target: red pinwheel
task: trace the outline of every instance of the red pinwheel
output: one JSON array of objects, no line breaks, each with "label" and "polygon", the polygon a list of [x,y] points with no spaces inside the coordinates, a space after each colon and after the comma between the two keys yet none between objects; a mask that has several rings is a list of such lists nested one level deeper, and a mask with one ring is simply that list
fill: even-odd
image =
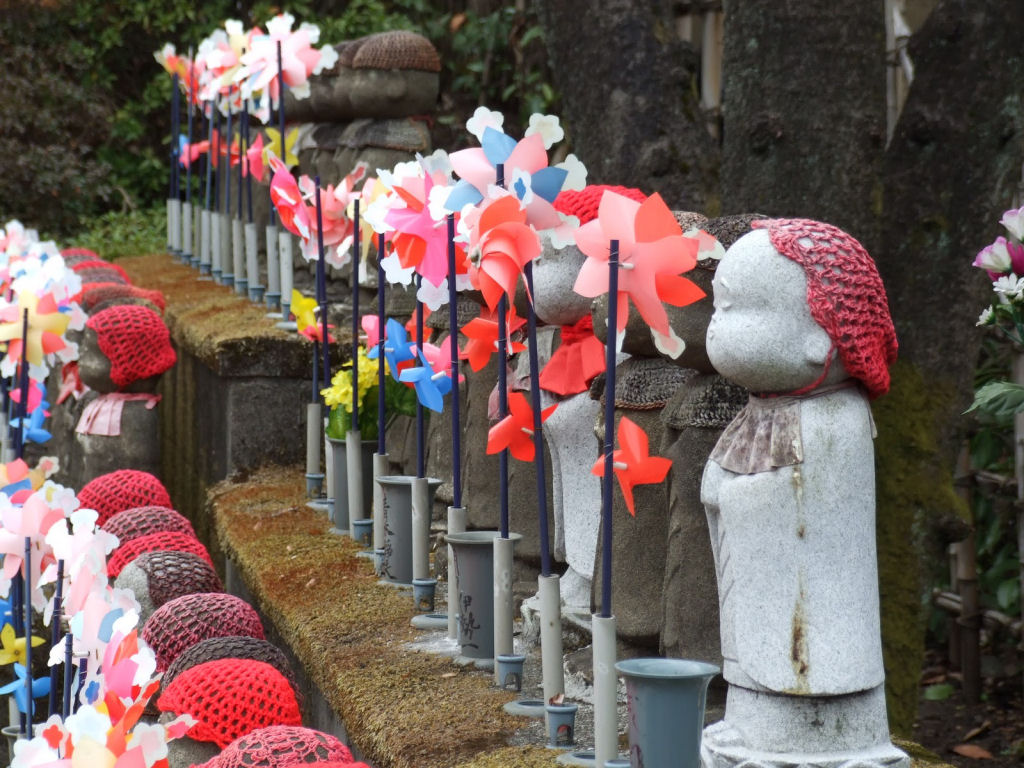
[{"label": "red pinwheel", "polygon": [[[489,429],[486,454],[495,454],[507,448],[515,458],[525,462],[531,462],[535,459],[534,426],[534,413],[526,397],[522,392],[514,391],[508,396],[509,415]],[[542,424],[557,408],[557,403],[541,411]]]},{"label": "red pinwheel", "polygon": [[536,231],[526,223],[527,213],[518,199],[511,195],[504,195],[487,203],[471,223],[470,246],[480,252],[479,266],[470,268],[470,279],[481,291],[488,307],[493,310],[497,305],[502,295],[514,296],[516,284],[526,265],[541,253],[541,243]]},{"label": "red pinwheel", "polygon": [[606,190],[600,201],[597,218],[581,226],[576,232],[576,244],[587,257],[573,288],[578,294],[591,298],[607,293],[609,285],[609,244],[612,239],[619,241],[619,260],[617,330],[624,331],[628,316],[628,296],[649,326],[656,344],[674,357],[682,352],[682,344],[672,331],[663,302],[683,307],[704,297],[704,292],[680,274],[695,267],[699,243],[697,239],[683,236],[675,217],[657,193],[641,203]]},{"label": "red pinwheel", "polygon": [[[496,310],[489,312],[485,309],[481,309],[481,314],[462,327],[462,333],[469,339],[463,348],[462,357],[468,361],[473,372],[482,370],[489,363],[491,356],[498,350],[498,316]],[[511,305],[506,324],[509,336],[524,325],[526,321],[516,315],[515,308]],[[509,353],[524,351],[526,346],[518,342],[510,342]]]},{"label": "red pinwheel", "polygon": [[271,157],[270,163],[274,172],[271,184],[270,195],[282,224],[286,229],[306,241],[310,240],[312,219],[308,206],[304,203],[296,180],[284,164],[276,157]]},{"label": "red pinwheel", "polygon": [[[670,459],[649,455],[649,444],[648,437],[642,428],[626,417],[621,417],[617,435],[620,448],[613,452],[613,465],[615,474],[618,478],[626,505],[631,515],[635,516],[633,493],[633,487],[637,485],[659,483],[663,481],[672,463]],[[601,457],[593,465],[592,474],[604,477],[605,458]]]}]

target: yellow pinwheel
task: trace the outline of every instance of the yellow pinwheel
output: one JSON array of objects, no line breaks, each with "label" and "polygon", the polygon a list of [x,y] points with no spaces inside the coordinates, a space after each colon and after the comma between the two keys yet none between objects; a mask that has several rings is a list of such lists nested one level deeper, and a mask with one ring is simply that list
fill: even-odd
[{"label": "yellow pinwheel", "polygon": [[315,327],[318,323],[316,315],[317,301],[313,298],[308,298],[304,296],[297,290],[293,290],[291,302],[291,312],[295,316],[298,330],[301,334],[310,326]]},{"label": "yellow pinwheel", "polygon": [[[15,631],[11,623],[6,623],[0,633],[0,666],[15,663],[26,665],[26,641],[24,637],[19,638],[15,636]],[[45,641],[42,637],[32,636],[31,641],[32,647],[41,646]]]},{"label": "yellow pinwheel", "polygon": [[298,140],[298,129],[294,128],[286,134],[283,154],[281,147],[281,134],[277,129],[269,127],[263,130],[267,137],[263,150],[263,160],[264,164],[270,165],[269,155],[273,155],[283,160],[287,167],[295,167],[300,163],[294,148]]},{"label": "yellow pinwheel", "polygon": [[65,347],[64,333],[70,321],[70,316],[60,312],[53,295],[48,293],[41,298],[29,290],[17,293],[18,301],[0,310],[0,341],[8,341],[7,355],[14,362],[20,361],[22,352],[23,312],[28,311],[28,326],[26,356],[29,364],[38,366],[44,364],[44,356],[60,351]]}]

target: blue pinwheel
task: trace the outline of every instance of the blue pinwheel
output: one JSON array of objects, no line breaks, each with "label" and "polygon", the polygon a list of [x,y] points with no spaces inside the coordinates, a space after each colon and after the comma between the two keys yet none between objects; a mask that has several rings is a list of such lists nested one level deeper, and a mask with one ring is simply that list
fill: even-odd
[{"label": "blue pinwheel", "polygon": [[[414,360],[416,356],[414,343],[409,341],[407,332],[404,326],[394,318],[388,318],[385,328],[385,336],[384,351],[388,369],[392,377],[398,381],[400,374],[399,363]],[[373,346],[366,355],[371,359],[377,359],[379,354],[378,346]]]},{"label": "blue pinwheel", "polygon": [[[26,679],[27,675],[26,667],[19,663],[14,663],[14,668],[16,680],[0,688],[0,694],[13,693],[19,712],[29,714]],[[50,688],[50,680],[49,675],[32,680],[32,698],[36,699],[48,696]],[[32,709],[34,714],[35,705],[33,701]]]},{"label": "blue pinwheel", "polygon": [[434,371],[424,355],[420,353],[420,358],[422,365],[405,369],[401,372],[400,381],[414,384],[418,400],[425,407],[437,412],[443,411],[444,396],[452,390],[452,379],[447,373]]},{"label": "blue pinwheel", "polygon": [[[44,401],[32,411],[26,422],[23,432],[23,440],[36,443],[42,443],[48,441],[52,437],[51,433],[43,428],[43,423],[48,414],[45,408],[49,404]],[[13,427],[20,428],[22,419],[18,418],[13,418],[10,423]]]}]

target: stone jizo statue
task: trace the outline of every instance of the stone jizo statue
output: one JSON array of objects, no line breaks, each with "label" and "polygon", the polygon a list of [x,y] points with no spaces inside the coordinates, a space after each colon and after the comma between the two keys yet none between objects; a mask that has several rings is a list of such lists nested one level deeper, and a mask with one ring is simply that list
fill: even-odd
[{"label": "stone jizo statue", "polygon": [[805,220],[761,220],[725,253],[714,279],[714,312],[707,336],[707,353],[722,376],[756,394],[723,433],[706,467],[700,492],[707,513],[718,580],[724,677],[729,687],[725,720],[706,728],[702,753],[705,766],[845,765],[874,766],[909,765],[908,758],[890,743],[884,694],[875,534],[874,427],[868,400],[886,393],[897,345],[884,290],[873,261],[855,239],[831,225]]}]

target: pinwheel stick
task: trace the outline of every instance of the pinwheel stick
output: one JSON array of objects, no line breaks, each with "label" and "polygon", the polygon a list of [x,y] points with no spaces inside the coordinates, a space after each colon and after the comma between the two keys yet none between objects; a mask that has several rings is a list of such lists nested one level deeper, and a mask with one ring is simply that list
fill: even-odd
[{"label": "pinwheel stick", "polygon": [[[249,166],[247,153],[250,148],[250,118],[251,100],[246,100],[246,108],[242,116],[243,146],[241,156],[240,164],[245,163],[247,215],[247,220],[250,225],[254,222],[252,191],[252,168]],[[256,275],[249,275],[250,283],[254,285],[258,282]]]},{"label": "pinwheel stick", "polygon": [[537,345],[537,321],[532,299],[534,295],[532,262],[528,262],[524,269],[524,275],[531,300],[528,309],[528,332],[529,338],[528,353],[530,365],[530,395],[533,414],[533,436],[535,451],[535,464],[537,488],[537,503],[540,545],[541,549],[541,576],[551,576],[551,568],[547,508],[546,475],[544,461],[544,444],[542,430],[542,420],[539,378],[539,363]]},{"label": "pinwheel stick", "polygon": [[320,187],[320,178],[318,174],[315,178],[315,200],[317,223],[318,258],[316,268],[316,296],[320,309],[320,320],[321,326],[323,362],[323,375],[322,380],[325,385],[330,382],[330,366],[328,338],[327,300],[326,281],[326,268],[323,239],[322,209]]},{"label": "pinwheel stick", "polygon": [[179,76],[176,72],[172,77],[170,144],[170,166],[169,189],[169,198],[176,199],[178,195],[178,186],[177,167],[178,163],[179,103]]},{"label": "pinwheel stick", "polygon": [[615,370],[617,339],[618,294],[619,240],[611,240],[609,256],[609,284],[608,325],[606,349],[605,411],[604,418],[604,468],[602,498],[602,594],[601,617],[611,617],[612,561],[612,502],[614,461],[613,457],[615,425],[614,419],[615,401]]},{"label": "pinwheel stick", "polygon": [[[30,537],[26,536],[24,540],[24,547],[25,611],[25,664],[26,668],[25,679],[27,706],[27,712],[21,719],[21,734],[30,738],[31,718],[33,707],[32,647],[32,617],[31,582],[32,542]],[[25,399],[24,390],[22,399]]]},{"label": "pinwheel stick", "polygon": [[[57,559],[57,572],[54,596],[54,607],[51,619],[51,650],[56,647],[59,642],[61,625],[63,596],[62,595],[65,563],[63,559]],[[50,669],[50,687],[48,701],[48,718],[57,712],[57,698],[59,665],[53,663]]]},{"label": "pinwheel stick", "polygon": [[[425,435],[424,410],[422,402],[418,396],[416,411],[417,443],[417,477],[421,478],[425,477]],[[415,314],[416,324],[416,342],[418,354],[422,355],[424,339],[423,303],[417,299]],[[417,272],[416,279],[417,294],[422,282],[422,278]]]},{"label": "pinwheel stick", "polygon": [[[504,419],[508,414],[507,367],[508,353],[508,331],[507,327],[508,297],[503,294],[498,302],[498,400],[499,420]],[[508,466],[509,452],[506,447],[499,454],[499,502],[501,538],[509,538],[508,483]],[[499,162],[496,166],[496,186],[505,187],[504,164]]]},{"label": "pinwheel stick", "polygon": [[19,425],[16,435],[15,445],[17,459],[24,459],[24,445],[26,426],[29,378],[29,373],[27,359],[28,333],[28,312],[26,308],[23,312],[23,324],[21,356],[21,362],[19,374],[19,385],[20,395],[17,409],[18,413]]},{"label": "pinwheel stick", "polygon": [[[210,112],[207,121],[207,149],[205,157],[206,186],[205,191],[205,200],[204,207],[207,212],[211,207],[211,193],[213,169],[212,155],[214,124],[214,114],[215,106],[214,102],[210,102]],[[271,204],[271,217],[275,208]]]},{"label": "pinwheel stick", "polygon": [[64,663],[63,686],[62,711],[61,709],[62,718],[66,720],[71,713],[72,678],[73,672],[73,637],[69,629],[65,636]]},{"label": "pinwheel stick", "polygon": [[447,248],[448,270],[449,312],[449,343],[451,354],[451,371],[453,392],[451,413],[452,427],[452,461],[453,507],[461,508],[461,444],[459,392],[458,388],[459,376],[458,357],[459,353],[458,334],[457,291],[456,287],[455,228],[454,214],[447,214]]},{"label": "pinwheel stick", "polygon": [[386,420],[386,404],[385,393],[386,377],[384,348],[385,340],[385,273],[382,262],[385,257],[385,235],[381,232],[378,236],[377,261],[378,287],[378,305],[377,309],[378,319],[378,446],[377,453],[383,456],[386,452],[385,424]]},{"label": "pinwheel stick", "polygon": [[[193,85],[195,82],[195,68],[193,56],[193,48],[189,48],[190,73],[186,91],[188,96],[187,101],[188,110],[187,113],[187,141],[188,151],[191,156],[191,145],[193,141],[193,115],[194,111],[193,92]],[[192,165],[190,156],[186,171],[186,190],[185,188],[186,202],[191,203],[191,189]],[[191,242],[186,250],[191,251]]]},{"label": "pinwheel stick", "polygon": [[354,233],[353,248],[351,260],[352,276],[352,357],[351,382],[352,392],[351,429],[354,432],[358,430],[358,362],[359,340],[359,268],[360,246],[360,201],[358,197],[353,201],[354,211]]}]

